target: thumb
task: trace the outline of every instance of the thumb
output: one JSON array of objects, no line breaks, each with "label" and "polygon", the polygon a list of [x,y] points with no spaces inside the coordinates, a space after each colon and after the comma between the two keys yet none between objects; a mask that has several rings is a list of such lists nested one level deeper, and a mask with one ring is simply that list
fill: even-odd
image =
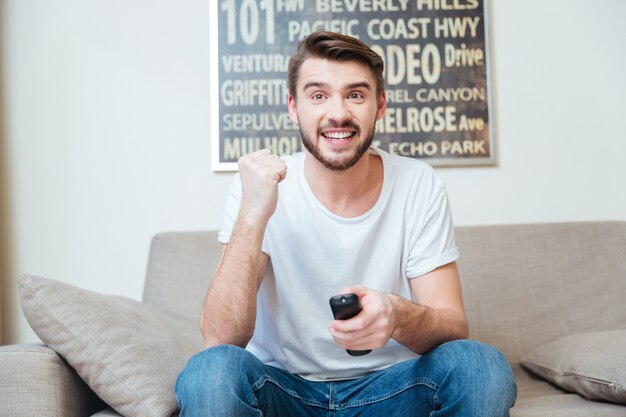
[{"label": "thumb", "polygon": [[353,293],[355,294],[360,298],[366,294],[367,294],[368,290],[367,288],[361,285],[353,285],[351,286],[344,287],[340,290],[339,294],[346,294]]}]

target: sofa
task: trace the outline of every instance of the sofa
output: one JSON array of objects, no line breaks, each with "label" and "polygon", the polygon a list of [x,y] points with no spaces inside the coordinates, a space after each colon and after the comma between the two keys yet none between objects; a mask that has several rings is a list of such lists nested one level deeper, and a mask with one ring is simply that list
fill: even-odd
[{"label": "sofa", "polygon": [[[626,417],[626,389],[626,222],[581,222],[542,224],[456,227],[456,239],[461,252],[459,264],[466,309],[470,324],[470,337],[497,346],[511,363],[518,385],[518,398],[511,417]],[[173,393],[175,379],[189,356],[203,348],[197,323],[205,292],[221,252],[215,232],[209,231],[160,233],[152,239],[142,301],[87,291],[59,281],[28,275],[19,277],[20,299],[25,316],[44,344],[1,346],[0,351],[0,415],[9,417],[150,416],[155,417],[177,415],[178,411]]]}]

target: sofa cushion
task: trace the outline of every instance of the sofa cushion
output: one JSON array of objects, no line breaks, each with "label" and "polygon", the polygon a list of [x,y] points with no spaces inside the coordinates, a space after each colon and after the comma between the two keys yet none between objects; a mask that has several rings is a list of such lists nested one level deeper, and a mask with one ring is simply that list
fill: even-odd
[{"label": "sofa cushion", "polygon": [[626,416],[624,406],[607,402],[589,401],[579,395],[572,393],[566,394],[564,393],[559,395],[551,395],[536,397],[518,399],[515,405],[510,411],[510,417],[622,417]]},{"label": "sofa cushion", "polygon": [[[123,417],[111,408],[107,408],[107,409],[101,411],[97,413],[92,415],[91,417]],[[178,413],[171,416],[169,417],[179,417]]]},{"label": "sofa cushion", "polygon": [[119,413],[127,417],[154,417],[169,416],[179,410],[173,392],[176,378],[190,356],[200,349],[199,339],[181,333],[168,316],[156,308],[124,297],[103,295],[82,289],[57,281],[26,275],[19,279],[20,297],[25,316],[33,329],[43,342],[59,353],[76,371],[95,393]]},{"label": "sofa cushion", "polygon": [[567,391],[578,393],[589,399],[609,401],[626,405],[626,330],[619,330],[591,332],[564,337],[536,348],[522,358],[521,363],[524,367]]},{"label": "sofa cushion", "polygon": [[8,345],[0,347],[0,416],[23,417],[55,417],[59,416],[68,417],[81,417],[91,415],[97,410],[102,409],[104,405],[76,373],[57,352],[43,345]]}]

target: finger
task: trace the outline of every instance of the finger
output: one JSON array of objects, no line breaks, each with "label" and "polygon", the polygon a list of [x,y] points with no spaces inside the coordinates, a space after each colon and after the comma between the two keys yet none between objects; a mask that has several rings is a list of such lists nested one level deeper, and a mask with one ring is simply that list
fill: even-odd
[{"label": "finger", "polygon": [[239,162],[244,162],[252,160],[256,160],[260,158],[266,157],[267,155],[271,155],[272,153],[270,149],[262,149],[257,151],[245,154],[239,158]]},{"label": "finger", "polygon": [[363,309],[361,312],[352,318],[345,320],[335,320],[330,323],[330,327],[331,327],[338,331],[343,332],[353,332],[361,330],[366,328],[370,326],[376,319],[376,315],[370,314]]},{"label": "finger", "polygon": [[[260,154],[254,155],[254,159],[256,160],[258,164],[268,167],[286,167],[285,161],[277,155],[273,155],[269,149],[267,152]],[[261,150],[257,152],[262,152]]]},{"label": "finger", "polygon": [[272,154],[272,150],[269,148],[263,148],[265,149],[261,149],[252,153],[254,155],[270,155]]},{"label": "finger", "polygon": [[377,333],[371,329],[367,328],[353,331],[342,331],[332,327],[329,327],[331,334],[335,337],[341,340],[346,341],[353,341],[369,337]]},{"label": "finger", "polygon": [[278,158],[273,168],[277,177],[277,183],[279,183],[285,179],[287,175],[287,171],[288,169],[286,164],[283,159]]},{"label": "finger", "polygon": [[271,154],[271,151],[267,150],[269,152],[265,152],[262,154],[257,154],[262,151],[257,151],[254,155],[249,153],[244,161],[240,160],[240,170],[246,168],[251,171],[261,173],[277,183],[281,182],[286,177],[287,171],[287,166],[283,159]]},{"label": "finger", "polygon": [[378,341],[379,339],[375,333],[364,331],[360,331],[358,332],[343,333],[341,332],[331,332],[332,337],[339,346],[350,349],[369,348],[379,345]]}]

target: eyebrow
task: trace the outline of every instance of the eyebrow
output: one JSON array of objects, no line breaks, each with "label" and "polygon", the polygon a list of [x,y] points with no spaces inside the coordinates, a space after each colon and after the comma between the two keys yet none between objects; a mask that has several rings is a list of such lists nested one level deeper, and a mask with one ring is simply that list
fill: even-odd
[{"label": "eyebrow", "polygon": [[[364,88],[369,91],[373,90],[369,82],[358,82],[352,83],[342,87],[347,90],[350,90],[358,88]],[[326,82],[320,81],[313,81],[307,83],[303,86],[303,90],[305,91],[310,88],[329,88],[330,84]]]}]

